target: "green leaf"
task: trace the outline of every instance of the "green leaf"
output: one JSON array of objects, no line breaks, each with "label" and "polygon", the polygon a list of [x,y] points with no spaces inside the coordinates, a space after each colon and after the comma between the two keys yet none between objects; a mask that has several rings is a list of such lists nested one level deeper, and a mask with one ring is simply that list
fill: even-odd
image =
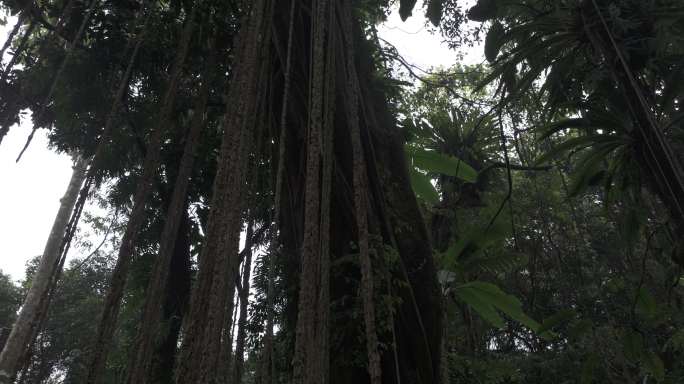
[{"label": "green leaf", "polygon": [[464,181],[471,183],[476,182],[478,174],[477,171],[460,159],[456,157],[425,149],[413,147],[407,147],[407,151],[413,162],[413,165],[422,170],[433,173],[438,173],[458,178]]},{"label": "green leaf", "polygon": [[484,49],[486,58],[490,63],[495,61],[503,44],[504,44],[505,31],[503,25],[497,21],[493,23],[488,32],[485,41],[485,45]]},{"label": "green leaf", "polygon": [[410,178],[412,187],[417,196],[422,199],[431,204],[439,203],[439,195],[434,186],[432,185],[431,180],[428,176],[423,174],[419,172],[412,167],[410,170]]},{"label": "green leaf", "polygon": [[[464,294],[471,299],[476,298],[480,308],[472,307],[488,321],[492,324],[500,328],[502,327],[501,323],[491,321],[491,310],[495,309],[500,311],[534,331],[539,330],[539,324],[524,313],[522,309],[522,305],[516,297],[505,293],[497,286],[490,283],[476,281],[460,285],[456,291],[460,298]],[[482,305],[487,307],[485,316],[480,312]]]},{"label": "green leaf", "polygon": [[602,174],[601,164],[605,159],[608,154],[614,150],[614,146],[598,146],[598,147],[588,152],[580,161],[579,170],[574,176],[568,192],[571,197],[577,196],[582,192],[595,180],[597,176]]},{"label": "green leaf", "polygon": [[542,135],[540,136],[539,141],[549,137],[558,132],[568,129],[581,128],[585,128],[590,127],[590,123],[584,118],[567,118],[549,124],[541,128]]},{"label": "green leaf", "polygon": [[443,13],[443,0],[429,0],[428,6],[426,14],[428,18],[435,27],[439,26]]},{"label": "green leaf", "polygon": [[604,143],[608,146],[608,142],[614,148],[628,142],[621,137],[606,135],[594,134],[596,135],[588,135],[571,138],[559,144],[537,159],[535,163],[538,164],[543,164],[550,160],[560,157],[571,150],[578,150],[594,146]]},{"label": "green leaf", "polygon": [[475,227],[460,236],[457,241],[446,250],[444,259],[444,267],[448,269],[453,267],[457,261],[468,259],[464,266],[468,269],[473,269],[480,266],[481,260],[477,257],[487,248],[496,242],[504,239],[510,232],[510,226],[509,221],[504,220],[503,216],[497,219],[492,225],[487,228]]},{"label": "green leaf", "polygon": [[[481,80],[475,90],[480,90],[493,81],[501,76],[504,72],[509,71],[511,67],[515,67],[519,64],[527,59],[527,57],[534,55],[539,55],[540,52],[549,51],[547,55],[554,53],[558,50],[560,50],[568,44],[568,38],[573,36],[568,33],[558,33],[551,37],[545,40],[538,39],[529,43],[531,44],[525,44],[523,47],[508,53],[506,60],[500,60],[490,73]],[[529,72],[533,74],[535,73],[540,74],[545,67],[539,67],[534,71]]]},{"label": "green leaf", "polygon": [[482,299],[482,297],[475,291],[464,287],[460,287],[455,291],[457,296],[479,314],[485,321],[498,328],[504,328],[505,324],[504,320],[497,312],[493,306]]},{"label": "green leaf", "polygon": [[480,271],[494,275],[498,275],[523,267],[529,263],[529,258],[527,254],[520,252],[512,252],[509,254],[503,254],[496,252],[489,253],[487,252],[477,252],[477,254],[469,257],[463,261],[462,266],[463,270],[467,272],[473,271],[480,272]]}]

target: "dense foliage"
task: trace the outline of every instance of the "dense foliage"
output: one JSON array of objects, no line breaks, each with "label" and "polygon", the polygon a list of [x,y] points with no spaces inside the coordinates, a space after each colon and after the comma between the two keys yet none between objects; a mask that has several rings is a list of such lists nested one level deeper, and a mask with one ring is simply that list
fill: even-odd
[{"label": "dense foliage", "polygon": [[[17,21],[4,49],[12,61],[2,66],[0,86],[0,140],[30,110],[35,129],[48,129],[51,144],[59,151],[91,161],[82,195],[92,202],[83,212],[82,229],[64,240],[81,255],[56,271],[32,339],[17,368],[18,383],[137,383],[141,371],[149,383],[215,382],[248,383],[331,382],[408,383],[680,383],[684,381],[684,122],[681,106],[684,90],[684,3],[678,0],[522,0],[479,0],[468,7],[458,0],[344,1],[227,1],[3,1],[0,6]],[[411,65],[390,45],[378,38],[377,26],[393,8],[404,18],[423,16],[453,49],[481,45],[487,63],[423,70]],[[5,344],[22,302],[40,271],[40,257],[27,264],[27,279],[18,285],[0,273],[0,345]]]}]

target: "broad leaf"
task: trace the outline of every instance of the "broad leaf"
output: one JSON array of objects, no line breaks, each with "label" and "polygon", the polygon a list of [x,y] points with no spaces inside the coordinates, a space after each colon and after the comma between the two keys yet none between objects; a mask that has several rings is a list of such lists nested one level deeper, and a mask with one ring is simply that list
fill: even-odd
[{"label": "broad leaf", "polygon": [[593,183],[595,184],[596,178],[603,175],[601,168],[602,163],[608,154],[614,150],[614,146],[608,146],[602,145],[591,149],[579,162],[579,170],[574,176],[568,192],[571,197],[577,196]]},{"label": "broad leaf", "polygon": [[456,289],[456,295],[480,315],[485,321],[498,328],[504,328],[505,324],[504,320],[498,313],[491,303],[486,302],[480,294],[475,290],[463,286]]},{"label": "broad leaf", "polygon": [[[494,284],[476,281],[460,285],[456,290],[457,295],[470,305],[486,320],[495,326],[500,328],[504,325],[492,316],[492,312],[500,311],[536,332],[539,328],[539,324],[524,313],[521,302],[514,296],[507,294]],[[477,303],[475,306],[471,302]]]},{"label": "broad leaf", "polygon": [[456,157],[436,152],[414,147],[407,147],[407,152],[411,158],[415,167],[430,173],[437,173],[459,178],[464,181],[471,183],[476,182],[478,174],[477,171],[460,159]]},{"label": "broad leaf", "polygon": [[453,268],[456,263],[462,260],[467,261],[463,266],[467,269],[472,269],[479,266],[480,259],[478,257],[486,248],[503,239],[510,233],[510,223],[502,217],[497,218],[492,225],[486,228],[475,227],[460,236],[457,241],[450,246],[445,252],[444,263],[444,267],[448,269]]},{"label": "broad leaf", "polygon": [[410,178],[412,187],[417,196],[422,199],[431,204],[439,203],[439,195],[434,186],[432,185],[431,180],[428,176],[423,174],[419,172],[412,167],[410,170]]}]

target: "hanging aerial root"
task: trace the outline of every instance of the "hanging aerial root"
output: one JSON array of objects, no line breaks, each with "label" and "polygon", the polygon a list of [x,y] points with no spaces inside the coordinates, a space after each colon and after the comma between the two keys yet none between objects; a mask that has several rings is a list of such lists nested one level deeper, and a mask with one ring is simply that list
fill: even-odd
[{"label": "hanging aerial root", "polygon": [[195,28],[196,7],[194,7],[188,17],[177,50],[169,81],[155,125],[152,130],[148,151],[143,164],[143,172],[136,189],[133,199],[133,208],[119,249],[117,263],[114,269],[97,332],[92,359],[88,367],[87,384],[95,384],[101,381],[105,363],[116,325],[123,292],[138,234],[144,222],[146,201],[151,193],[153,180],[160,162],[162,136],[164,129],[168,124],[169,115],[174,104],[177,92],[177,88],[188,52],[191,38]]},{"label": "hanging aerial root", "polygon": [[238,249],[243,202],[241,198],[245,188],[245,177],[244,166],[249,140],[250,125],[256,112],[256,104],[261,53],[263,30],[266,17],[266,0],[256,0],[253,4],[238,37],[237,51],[227,99],[231,100],[224,119],[224,129],[206,234],[206,240],[199,258],[199,270],[192,294],[190,312],[186,321],[184,335],[175,374],[175,383],[211,383],[220,376],[218,367],[225,321],[226,304],[231,300],[227,296],[234,284],[235,260],[238,256]]},{"label": "hanging aerial root", "polygon": [[137,384],[143,384],[148,381],[155,346],[154,342],[155,332],[161,317],[164,293],[166,291],[174,247],[184,213],[184,208],[201,132],[206,123],[206,111],[210,90],[215,77],[216,69],[215,41],[212,37],[208,46],[209,58],[204,70],[203,83],[199,92],[199,99],[195,107],[179,168],[160,241],[159,253],[152,270],[151,278],[148,284],[142,318],[135,341],[135,346],[128,365],[126,383]]},{"label": "hanging aerial root", "polygon": [[321,198],[320,231],[320,289],[318,307],[318,326],[317,333],[319,357],[320,361],[316,364],[317,368],[315,375],[318,383],[325,384],[329,382],[330,349],[329,334],[330,310],[330,272],[331,265],[330,242],[332,183],[332,178],[335,158],[334,153],[335,112],[336,102],[336,54],[337,40],[336,7],[331,5],[329,9],[329,34],[326,65],[325,102],[322,139],[322,175]]},{"label": "hanging aerial root", "polygon": [[347,87],[347,113],[351,139],[353,156],[353,179],[355,212],[358,234],[358,245],[362,277],[361,286],[361,293],[363,300],[363,308],[368,358],[368,369],[372,384],[380,384],[382,379],[375,314],[374,296],[373,271],[369,248],[368,209],[368,186],[366,166],[358,115],[360,110],[358,76],[356,72],[354,54],[352,19],[350,5],[347,5],[343,16],[344,32],[346,45]]},{"label": "hanging aerial root", "polygon": [[293,362],[293,383],[298,384],[312,384],[318,382],[317,372],[320,364],[319,339],[315,336],[318,325],[317,313],[320,290],[320,219],[321,197],[320,184],[322,129],[324,116],[323,107],[325,92],[325,41],[328,17],[329,0],[313,0],[312,5],[312,44],[313,48],[311,62],[308,133],[307,144],[304,215],[304,236],[302,250],[298,310],[295,339],[295,346]]},{"label": "hanging aerial root", "polygon": [[262,355],[263,380],[264,384],[272,384],[275,377],[275,366],[273,346],[274,326],[274,298],[275,258],[279,250],[279,241],[278,230],[280,226],[281,205],[283,180],[285,169],[285,153],[287,137],[287,119],[292,78],[292,59],[295,15],[297,0],[291,0],[289,19],[288,34],[284,75],[284,86],[279,130],[278,157],[270,163],[277,163],[275,178],[273,216],[271,220],[268,259],[268,282],[266,299],[267,313],[267,321],[264,339],[264,351]]}]

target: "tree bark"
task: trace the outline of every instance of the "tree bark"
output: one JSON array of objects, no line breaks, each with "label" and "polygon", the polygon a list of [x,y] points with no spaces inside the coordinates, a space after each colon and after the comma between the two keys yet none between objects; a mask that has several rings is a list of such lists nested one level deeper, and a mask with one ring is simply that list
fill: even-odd
[{"label": "tree bark", "polygon": [[309,84],[309,101],[308,128],[306,147],[304,210],[304,235],[301,256],[301,265],[298,310],[295,338],[295,347],[293,361],[293,384],[314,384],[320,380],[317,373],[320,369],[320,338],[316,331],[319,325],[318,301],[320,296],[321,220],[321,177],[322,129],[324,117],[325,73],[325,47],[329,16],[328,12],[329,0],[312,0],[311,30],[313,45],[311,61],[312,74]]},{"label": "tree bark", "polygon": [[148,381],[152,353],[154,349],[155,334],[161,314],[163,302],[163,293],[167,288],[171,264],[175,253],[173,249],[179,235],[179,227],[187,220],[187,193],[196,155],[196,150],[202,129],[206,123],[205,114],[209,93],[213,78],[211,74],[214,70],[214,55],[210,53],[205,75],[204,83],[201,88],[199,98],[186,140],[185,146],[174,185],[160,242],[159,255],[154,264],[151,277],[146,294],[142,320],[136,338],[136,344],[128,366],[127,383],[144,384]]},{"label": "tree bark", "polygon": [[49,300],[48,295],[52,287],[53,278],[57,271],[62,253],[62,246],[68,224],[79,196],[80,189],[85,179],[87,166],[85,160],[79,157],[75,161],[71,179],[61,203],[45,247],[38,269],[32,279],[32,284],[24,301],[23,305],[10,334],[0,355],[0,384],[11,383],[16,375],[23,358],[33,342],[32,335],[36,334],[35,330],[39,325],[41,317],[41,310],[45,307],[44,303]]},{"label": "tree bark", "polygon": [[[341,46],[334,51],[344,64],[344,39],[354,39],[355,63],[360,89],[360,107],[356,113],[360,118],[361,137],[370,194],[367,204],[369,222],[380,221],[383,242],[399,252],[400,260],[399,272],[392,278],[408,283],[393,294],[402,297],[394,323],[397,342],[398,365],[391,349],[383,351],[381,358],[382,383],[438,383],[441,340],[441,296],[429,236],[409,180],[401,135],[381,88],[378,84],[372,44],[367,42],[360,26],[353,22],[353,34],[339,33]],[[286,151],[285,187],[278,198],[282,201],[283,212],[279,229],[283,247],[281,256],[296,259],[298,255],[309,252],[307,220],[312,221],[307,211],[309,189],[321,188],[320,182],[310,188],[304,148],[308,144],[311,131],[304,118],[313,107],[306,104],[306,99],[317,100],[316,95],[308,95],[314,75],[307,69],[316,68],[311,53],[312,30],[310,19],[316,15],[315,7],[307,7],[314,11],[300,14],[295,31],[296,40],[293,67],[293,94],[302,95],[289,106]],[[334,152],[335,175],[331,201],[331,228],[330,241],[331,255],[336,258],[355,252],[349,245],[356,240],[352,183],[353,177],[353,160],[349,118],[342,112],[335,117]],[[371,378],[364,367],[351,368],[338,358],[330,361],[329,375],[331,384],[368,383]],[[331,279],[331,301],[344,304],[336,309],[338,314],[354,310],[355,303],[342,299],[354,295],[358,286],[339,276],[342,271],[335,270]],[[306,320],[298,309],[315,300],[306,296],[310,290],[299,286],[300,296],[286,303],[281,325],[290,330],[298,311],[300,316],[296,321]],[[286,285],[295,286],[295,280],[311,287],[311,280],[317,280],[319,271],[305,272],[307,260],[303,255],[298,280],[287,270],[283,272]],[[359,348],[358,342],[363,340],[363,334],[340,335],[336,328],[332,342],[344,344],[330,346],[335,353],[337,348]],[[335,70],[338,84],[348,84],[347,66],[341,66]],[[344,111],[348,97],[339,90],[336,95],[336,109]],[[281,29],[274,35],[285,35],[288,19],[283,17],[274,24]],[[287,15],[286,3],[276,11],[276,15]],[[385,334],[379,336],[384,344],[391,344],[385,328]],[[341,327],[340,320],[333,317],[331,327]],[[345,331],[362,332],[345,326]],[[339,9],[345,2],[333,2]],[[399,378],[396,373],[395,364],[400,367]],[[309,209],[317,214],[321,209]],[[342,268],[333,262],[334,269]],[[287,51],[283,45],[278,51]],[[296,337],[300,338],[299,328]]]},{"label": "tree bark", "polygon": [[191,308],[185,329],[175,380],[177,384],[213,383],[219,375],[218,367],[222,344],[221,335],[225,325],[225,313],[228,296],[235,284],[233,280],[239,265],[238,249],[246,174],[245,169],[250,135],[257,109],[262,54],[264,45],[261,40],[267,11],[265,0],[255,0],[238,38],[239,42],[228,94],[229,105],[224,120],[224,129],[220,152],[220,158],[214,182],[211,209],[207,226],[206,241],[200,254],[197,281],[192,293]]},{"label": "tree bark", "polygon": [[[168,279],[174,284],[166,284],[166,292],[162,312],[161,323],[166,325],[166,333],[162,335],[162,342],[156,348],[150,371],[153,383],[171,383],[173,379],[173,370],[175,365],[179,339],[183,319],[187,311],[189,300],[191,282],[190,237],[190,220],[187,214],[187,209],[185,205],[176,238],[172,257],[170,261]],[[153,327],[158,328],[158,324],[154,322]]]},{"label": "tree bark", "polygon": [[133,199],[133,208],[121,244],[118,254],[117,263],[114,269],[98,328],[96,339],[93,345],[92,359],[88,367],[88,377],[86,382],[90,384],[96,384],[101,381],[108,353],[116,326],[122,297],[138,234],[144,222],[145,206],[152,189],[152,185],[160,160],[162,138],[165,126],[168,122],[170,113],[175,101],[176,91],[182,70],[187,56],[189,45],[195,26],[195,15],[196,9],[194,7],[187,20],[183,30],[172,69],[171,76],[155,125],[152,130],[149,148],[143,164],[143,173],[138,183]]}]

